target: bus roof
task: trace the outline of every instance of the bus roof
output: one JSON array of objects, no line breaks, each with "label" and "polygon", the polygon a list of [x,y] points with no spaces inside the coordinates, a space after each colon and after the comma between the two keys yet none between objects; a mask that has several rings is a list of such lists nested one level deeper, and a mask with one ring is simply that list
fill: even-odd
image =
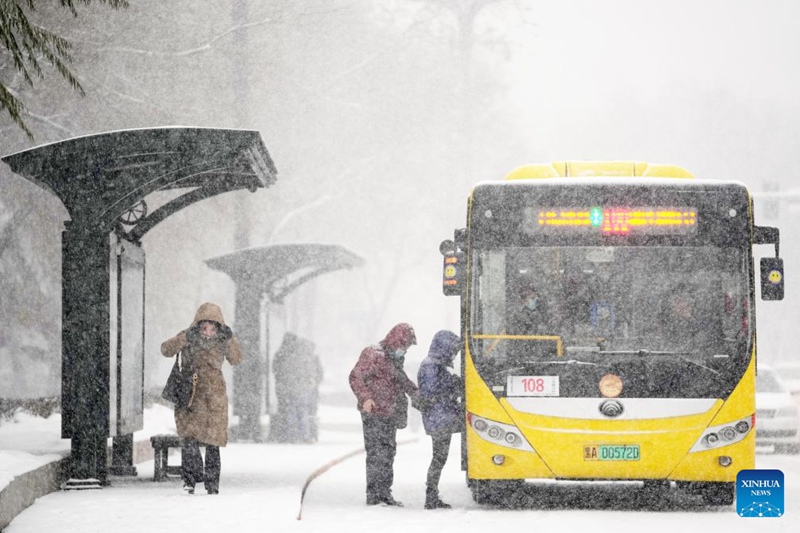
[{"label": "bus roof", "polygon": [[604,176],[627,177],[654,177],[677,178],[690,178],[694,177],[689,171],[680,166],[648,163],[639,161],[563,161],[549,163],[524,165],[516,168],[507,174],[503,180],[512,180],[565,177],[600,177]]}]

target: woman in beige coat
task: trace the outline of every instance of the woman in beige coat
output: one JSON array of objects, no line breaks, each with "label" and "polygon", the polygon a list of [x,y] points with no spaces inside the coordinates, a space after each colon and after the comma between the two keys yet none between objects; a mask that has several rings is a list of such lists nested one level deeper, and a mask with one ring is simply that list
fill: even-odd
[{"label": "woman in beige coat", "polygon": [[[196,482],[203,482],[208,494],[218,494],[221,464],[219,448],[227,445],[228,417],[228,402],[225,381],[221,369],[225,359],[234,366],[243,360],[240,347],[231,330],[225,323],[220,307],[212,303],[205,303],[200,306],[190,327],[162,343],[161,351],[164,356],[171,357],[181,351],[182,365],[189,365],[198,375],[198,381],[190,406],[175,409],[175,419],[178,435],[185,440],[181,455],[182,474],[185,490],[193,495]],[[206,447],[205,468],[200,450],[200,443]]]}]

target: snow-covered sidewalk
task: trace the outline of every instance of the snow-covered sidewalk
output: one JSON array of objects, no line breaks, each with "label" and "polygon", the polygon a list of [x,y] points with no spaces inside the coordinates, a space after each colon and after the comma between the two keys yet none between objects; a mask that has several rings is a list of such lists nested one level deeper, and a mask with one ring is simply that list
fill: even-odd
[{"label": "snow-covered sidewalk", "polygon": [[[47,418],[38,417],[18,410],[10,420],[4,420],[0,426],[0,492],[4,489],[14,478],[39,467],[68,456],[70,452],[70,439],[61,439],[61,415],[56,413]],[[156,405],[146,410],[143,430],[134,434],[135,441],[146,440],[152,435],[162,433],[175,433],[172,410],[162,405]]]},{"label": "snow-covered sidewalk", "polygon": [[[60,491],[43,497],[13,520],[5,532],[44,531],[77,532],[178,531],[190,528],[197,532],[227,530],[235,527],[237,531],[284,530],[289,527],[297,527],[302,487],[313,471],[344,455],[361,450],[363,445],[359,417],[355,410],[320,406],[321,427],[319,444],[309,445],[231,443],[222,450],[222,476],[219,496],[208,496],[200,484],[194,497],[184,494],[179,479],[160,483],[153,482],[153,460],[137,464],[138,476],[134,478],[111,477],[111,486],[100,490]],[[346,485],[319,489],[320,477],[307,488],[304,517],[320,518],[319,513],[330,505],[330,498],[343,498],[358,510],[364,509],[364,455],[359,454],[332,468],[324,476],[340,467],[351,473],[353,468],[362,472]],[[24,414],[14,427],[5,426],[4,435],[0,435],[0,445],[26,447],[37,433],[49,435],[59,420],[29,420]],[[62,455],[3,449],[0,456],[6,459],[18,473]],[[407,429],[399,432],[399,440],[405,442],[398,454],[398,479],[408,465],[402,463],[406,448],[429,444],[427,437]],[[147,434],[174,432],[174,427],[170,427],[171,412],[163,413],[157,409],[148,413],[151,423],[144,429]],[[415,507],[422,508],[426,464],[417,466],[416,483],[419,489],[413,498]],[[68,454],[70,441],[56,439],[37,448],[41,452],[54,449]],[[174,453],[170,463],[179,463],[179,453]],[[412,457],[420,451],[415,449],[408,457]],[[146,436],[136,433],[137,440]]]}]

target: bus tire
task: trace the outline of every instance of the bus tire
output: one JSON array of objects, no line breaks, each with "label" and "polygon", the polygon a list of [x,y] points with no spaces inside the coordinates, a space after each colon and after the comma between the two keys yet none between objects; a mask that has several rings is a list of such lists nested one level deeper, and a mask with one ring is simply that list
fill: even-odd
[{"label": "bus tire", "polygon": [[701,492],[703,500],[707,505],[724,506],[732,505],[735,498],[735,483],[725,482],[719,482],[715,483],[705,483]]},{"label": "bus tire", "polygon": [[468,479],[468,485],[472,494],[473,500],[478,504],[482,505],[491,504],[495,502],[497,498],[497,490],[495,484],[490,480],[484,480]]},{"label": "bus tire", "polygon": [[519,506],[519,500],[522,495],[521,490],[524,485],[524,480],[486,480],[468,479],[468,485],[472,493],[473,499],[476,503],[483,505],[501,505],[511,507],[515,507]]},{"label": "bus tire", "polygon": [[662,497],[671,491],[671,485],[669,480],[659,479],[648,479],[643,481],[643,487],[642,489],[645,494]]}]

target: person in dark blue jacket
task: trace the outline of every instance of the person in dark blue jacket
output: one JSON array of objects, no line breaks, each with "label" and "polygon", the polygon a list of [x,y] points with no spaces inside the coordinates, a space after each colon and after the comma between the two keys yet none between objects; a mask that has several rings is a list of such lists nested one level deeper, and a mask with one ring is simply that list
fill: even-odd
[{"label": "person in dark blue jacket", "polygon": [[463,431],[464,415],[459,404],[463,387],[461,378],[447,369],[453,366],[454,357],[461,349],[461,338],[451,331],[443,330],[435,334],[429,349],[428,356],[422,361],[418,373],[418,380],[420,403],[425,406],[422,410],[422,416],[425,432],[432,437],[432,459],[427,473],[425,509],[451,508],[439,498],[438,486],[442,471],[448,457],[452,434]]}]

